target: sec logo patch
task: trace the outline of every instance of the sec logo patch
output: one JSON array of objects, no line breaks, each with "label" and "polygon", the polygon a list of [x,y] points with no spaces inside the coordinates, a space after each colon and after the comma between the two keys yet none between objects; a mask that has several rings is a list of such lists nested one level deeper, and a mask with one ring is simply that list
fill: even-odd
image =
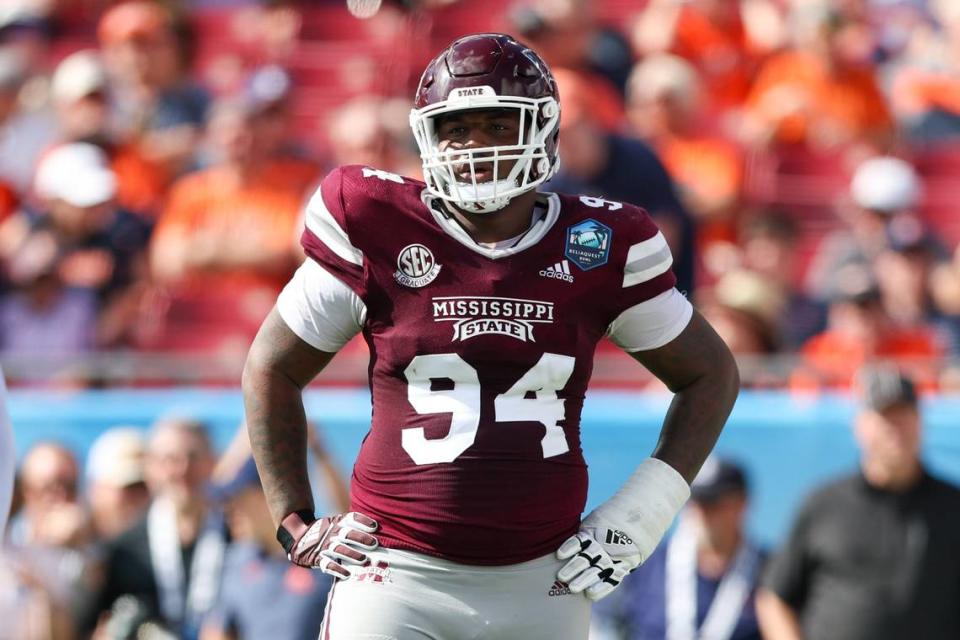
[{"label": "sec logo patch", "polygon": [[398,256],[397,263],[398,270],[394,274],[395,280],[401,285],[413,288],[420,288],[432,282],[440,272],[441,266],[436,261],[431,251],[425,246],[421,244],[412,244],[403,248]]}]

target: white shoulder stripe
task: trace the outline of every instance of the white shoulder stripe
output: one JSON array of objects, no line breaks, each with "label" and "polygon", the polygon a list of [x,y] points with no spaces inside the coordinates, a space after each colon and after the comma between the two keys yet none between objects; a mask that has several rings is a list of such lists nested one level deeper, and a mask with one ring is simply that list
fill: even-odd
[{"label": "white shoulder stripe", "polygon": [[664,237],[661,232],[657,232],[657,234],[649,239],[633,245],[629,249],[624,271],[623,287],[633,286],[647,281],[667,271],[672,266],[672,255]]},{"label": "white shoulder stripe", "polygon": [[307,205],[305,219],[306,227],[332,251],[341,258],[356,265],[363,265],[363,255],[361,251],[352,245],[347,235],[327,208],[323,200],[319,188]]}]

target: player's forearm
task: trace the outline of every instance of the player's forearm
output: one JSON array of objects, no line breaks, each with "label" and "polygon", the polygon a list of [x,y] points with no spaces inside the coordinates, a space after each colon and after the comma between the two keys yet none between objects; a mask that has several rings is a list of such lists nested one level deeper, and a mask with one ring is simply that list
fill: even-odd
[{"label": "player's forearm", "polygon": [[323,368],[335,354],[317,351],[291,331],[275,308],[264,322],[251,348],[244,369],[242,382],[247,424],[252,451],[256,460],[271,513],[276,523],[292,512],[305,509],[313,510],[313,503],[307,468],[307,432],[302,390]]},{"label": "player's forearm", "polygon": [[713,448],[734,405],[739,390],[739,377],[735,363],[730,359],[717,359],[715,371],[698,379],[677,391],[665,417],[659,440],[652,456],[665,462],[678,471],[688,482],[692,481]]},{"label": "player's forearm", "polygon": [[243,382],[247,425],[251,446],[261,478],[268,505],[276,524],[287,514],[300,510],[313,510],[313,499],[307,471],[306,421],[301,388],[276,372],[247,368]]},{"label": "player's forearm", "polygon": [[653,456],[667,463],[689,483],[693,480],[715,443],[735,402],[739,389],[739,374],[735,360],[726,345],[699,313],[694,312],[689,324],[677,338],[661,348],[631,354],[676,393],[665,418],[660,437]]}]

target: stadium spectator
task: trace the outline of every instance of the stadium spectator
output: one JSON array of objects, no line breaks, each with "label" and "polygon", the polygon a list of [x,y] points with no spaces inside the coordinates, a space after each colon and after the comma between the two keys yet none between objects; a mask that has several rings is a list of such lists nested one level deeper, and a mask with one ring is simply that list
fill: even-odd
[{"label": "stadium spectator", "polygon": [[106,71],[98,53],[92,50],[82,50],[68,56],[58,65],[52,77],[50,91],[65,142],[88,142],[99,146],[110,157],[110,166],[116,176],[117,187],[116,202],[126,209],[152,217],[156,215],[167,185],[165,173],[161,168],[147,160],[136,145],[125,140],[114,130],[109,103],[110,85]]},{"label": "stadium spectator", "polygon": [[814,297],[821,299],[829,297],[830,289],[835,283],[837,270],[849,264],[870,265],[890,239],[887,230],[889,221],[898,215],[914,213],[921,201],[923,186],[914,168],[904,160],[889,156],[879,156],[867,159],[856,167],[849,186],[849,198],[838,203],[838,214],[845,224],[842,228],[825,235],[820,242],[812,259],[807,278],[807,288]]},{"label": "stadium spectator", "polygon": [[678,290],[692,293],[694,286],[694,221],[678,197],[672,179],[655,153],[647,144],[636,138],[605,130],[594,114],[603,112],[602,101],[599,107],[596,94],[578,82],[570,83],[572,76],[561,73],[556,76],[560,93],[564,98],[564,109],[560,124],[565,153],[559,173],[547,184],[550,190],[565,193],[578,193],[621,201],[644,207],[652,216],[669,244],[674,259],[673,270],[678,280]]},{"label": "stadium spectator", "polygon": [[823,329],[825,322],[825,305],[806,294],[800,284],[801,271],[800,232],[792,216],[773,210],[760,210],[746,215],[739,235],[739,251],[744,267],[753,271],[782,291],[786,299],[779,318],[781,348],[793,352],[808,339]]},{"label": "stadium spectator", "polygon": [[23,495],[23,510],[11,523],[10,539],[15,544],[33,544],[60,547],[81,547],[89,541],[90,531],[88,517],[78,500],[79,466],[73,454],[61,444],[45,442],[36,445],[24,455],[20,471]]},{"label": "stadium spectator", "polygon": [[598,18],[595,4],[587,0],[528,0],[510,12],[508,17],[518,37],[537,50],[552,68],[565,68],[579,74],[593,86],[594,90],[606,92],[612,90],[621,97],[625,92],[626,84],[633,62],[630,45],[625,36],[617,29],[601,24]]},{"label": "stadium spectator", "polygon": [[913,141],[935,143],[960,136],[960,67],[958,55],[960,51],[960,6],[950,0],[932,0],[928,5],[935,23],[916,21],[907,33],[909,41],[901,56],[890,61],[892,78],[889,94],[892,107],[902,128]]},{"label": "stadium spectator", "polygon": [[0,299],[0,349],[6,356],[19,355],[31,358],[43,356],[53,360],[54,368],[64,365],[69,359],[92,349],[95,345],[98,309],[96,297],[93,292],[69,287],[60,274],[64,261],[62,257],[63,246],[51,232],[41,231],[32,233],[21,242],[14,252],[6,257],[6,279],[9,289]]},{"label": "stadium spectator", "polygon": [[937,241],[917,217],[909,215],[900,215],[891,220],[887,226],[887,245],[874,259],[874,270],[886,312],[897,325],[903,327],[913,327],[936,322],[934,310],[931,304],[928,286],[931,270],[943,256],[943,252]]},{"label": "stadium spectator", "polygon": [[890,143],[893,124],[885,98],[878,85],[872,60],[872,43],[861,42],[870,36],[864,25],[839,9],[823,3],[796,4],[795,46],[771,57],[760,67],[747,99],[743,133],[746,142],[752,146],[801,145],[817,152],[855,143],[862,143],[882,149]]},{"label": "stadium spectator", "polygon": [[756,272],[746,269],[733,269],[721,276],[713,287],[703,294],[698,289],[698,301],[704,313],[735,355],[768,355],[778,352],[780,345],[781,321],[786,303],[786,294],[775,282]]},{"label": "stadium spectator", "polygon": [[175,184],[155,232],[151,247],[151,265],[154,278],[167,288],[171,301],[162,334],[153,340],[167,349],[245,349],[277,292],[292,271],[298,255],[294,248],[302,204],[317,177],[317,166],[280,154],[276,130],[286,115],[271,102],[263,102],[249,95],[237,99],[225,98],[214,107],[210,124],[210,137],[219,161],[214,166],[182,178]]},{"label": "stadium spectator", "polygon": [[621,590],[594,606],[590,640],[664,640],[702,638],[733,640],[761,640],[753,600],[765,554],[746,534],[745,525],[749,494],[747,478],[744,469],[731,460],[712,457],[705,464],[691,486],[691,500],[674,533],[648,560],[625,580]]},{"label": "stadium spectator", "polygon": [[[225,559],[223,585],[217,603],[207,617],[200,640],[254,640],[259,638],[276,637],[292,640],[314,640],[319,634],[328,592],[332,584],[332,578],[321,572],[294,565],[288,561],[282,547],[276,544],[276,534],[254,461],[251,455],[229,480],[214,487],[216,498],[226,503],[226,511],[233,539]],[[271,602],[269,607],[262,606],[264,602]]]},{"label": "stadium spectator", "polygon": [[420,163],[409,131],[408,116],[409,111],[407,100],[387,99],[374,96],[361,96],[348,101],[332,113],[327,127],[330,163],[334,166],[349,164],[360,164],[406,175],[420,176]]},{"label": "stadium spectator", "polygon": [[705,98],[711,112],[716,118],[740,107],[747,95],[756,70],[764,55],[781,45],[784,31],[781,10],[771,2],[743,2],[739,0],[695,0],[691,2],[679,2],[675,0],[657,0],[651,2],[638,16],[631,34],[635,50],[643,57],[661,53],[672,53],[685,59],[695,66],[705,81]]},{"label": "stadium spectator", "polygon": [[853,427],[861,452],[859,473],[837,480],[811,494],[799,511],[786,543],[769,565],[756,603],[764,637],[773,640],[841,638],[848,640],[880,640],[910,638],[935,640],[960,637],[960,546],[960,490],[932,475],[921,460],[922,417],[914,382],[890,366],[870,366],[859,375],[862,405]]},{"label": "stadium spectator", "polygon": [[933,373],[944,350],[943,341],[929,325],[899,327],[884,309],[882,296],[874,276],[867,266],[853,264],[836,270],[833,296],[828,307],[826,329],[806,342],[800,350],[801,360],[791,382],[796,388],[849,387],[857,370],[863,365],[875,359],[893,359],[903,362],[925,385],[934,381]]},{"label": "stadium spectator", "polygon": [[41,153],[56,141],[57,129],[53,115],[43,108],[24,101],[22,89],[29,78],[29,69],[23,56],[11,48],[0,46],[0,181],[20,197],[27,194],[32,184],[33,172]]},{"label": "stadium spectator", "polygon": [[[950,260],[941,261],[931,268],[928,284],[929,294],[936,316],[940,318],[950,340],[950,354],[955,357],[960,351],[960,247],[956,247]],[[953,377],[960,372],[960,368],[953,364]],[[954,389],[959,380],[950,384],[950,389]]]},{"label": "stadium spectator", "polygon": [[0,567],[0,590],[3,594],[0,611],[4,616],[4,631],[9,623],[14,637],[29,640],[53,640],[72,637],[72,606],[90,586],[93,577],[89,545],[93,541],[90,520],[78,497],[79,466],[72,452],[59,443],[46,441],[35,444],[24,456],[20,469],[23,502],[22,509],[11,522],[9,537],[10,546],[5,549]]},{"label": "stadium spectator", "polygon": [[204,125],[209,99],[205,91],[191,81],[189,74],[189,59],[181,28],[163,4],[146,0],[132,0],[114,6],[103,15],[98,25],[98,36],[104,58],[112,80],[112,122],[124,139],[135,141],[141,153],[172,177],[190,168],[194,160],[194,151]]},{"label": "stadium spectator", "polygon": [[102,540],[109,540],[131,527],[142,518],[150,502],[150,496],[145,479],[145,454],[146,444],[144,434],[138,429],[131,427],[114,427],[103,432],[93,443],[88,453],[85,469],[86,492],[94,529],[98,538]]},{"label": "stadium spectator", "polygon": [[735,142],[705,132],[701,82],[696,69],[682,58],[666,54],[656,54],[647,57],[634,68],[628,86],[628,118],[635,132],[652,145],[670,173],[687,208],[698,219],[697,250],[706,261],[713,244],[720,241],[731,242],[735,240],[737,215],[741,207],[741,193],[743,177],[743,156]]},{"label": "stadium spectator", "polygon": [[[140,217],[118,208],[115,203],[116,178],[102,149],[87,143],[71,143],[59,146],[46,154],[37,169],[35,187],[42,209],[37,212],[25,210],[6,221],[0,231],[0,253],[9,258],[40,239],[42,247],[52,241],[54,246],[35,253],[38,261],[42,258],[44,269],[34,268],[35,276],[48,276],[51,269],[55,269],[56,279],[71,291],[84,292],[95,297],[98,317],[94,345],[113,346],[126,342],[135,326],[141,289],[138,283],[146,272],[145,249],[150,232],[149,224]],[[14,319],[32,315],[28,310],[14,313]],[[85,316],[71,306],[78,321]],[[40,303],[48,304],[49,293]],[[68,331],[80,333],[78,329],[67,327]],[[37,284],[29,278],[27,284]]]},{"label": "stadium spectator", "polygon": [[82,616],[82,629],[88,632],[98,625],[102,633],[109,625],[125,627],[128,634],[147,622],[161,626],[181,638],[196,639],[204,615],[210,610],[217,596],[226,541],[222,515],[208,502],[207,487],[214,461],[210,440],[203,424],[185,419],[167,419],[154,424],[148,442],[145,477],[154,497],[145,518],[107,544],[103,581],[93,601]]}]

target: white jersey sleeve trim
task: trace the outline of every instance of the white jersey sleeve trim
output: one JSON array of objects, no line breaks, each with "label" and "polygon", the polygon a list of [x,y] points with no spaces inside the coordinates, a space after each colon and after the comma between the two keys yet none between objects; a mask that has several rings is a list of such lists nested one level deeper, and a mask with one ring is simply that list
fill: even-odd
[{"label": "white jersey sleeve trim", "polygon": [[307,205],[305,219],[306,227],[322,242],[340,258],[357,265],[363,265],[363,254],[359,249],[352,245],[348,236],[325,205],[319,188]]},{"label": "white jersey sleeve trim", "polygon": [[366,318],[366,306],[356,293],[312,259],[308,259],[298,269],[278,297],[277,308],[282,319],[297,336],[318,350],[334,354],[361,330]]},{"label": "white jersey sleeve trim", "polygon": [[631,246],[629,250],[624,269],[623,287],[628,287],[643,283],[667,271],[672,266],[672,255],[663,234],[658,231],[656,235],[646,240]]},{"label": "white jersey sleeve trim", "polygon": [[688,324],[692,316],[693,308],[690,302],[675,287],[671,289],[625,310],[610,324],[607,334],[615,344],[628,352],[647,350],[661,347],[676,338]]}]

